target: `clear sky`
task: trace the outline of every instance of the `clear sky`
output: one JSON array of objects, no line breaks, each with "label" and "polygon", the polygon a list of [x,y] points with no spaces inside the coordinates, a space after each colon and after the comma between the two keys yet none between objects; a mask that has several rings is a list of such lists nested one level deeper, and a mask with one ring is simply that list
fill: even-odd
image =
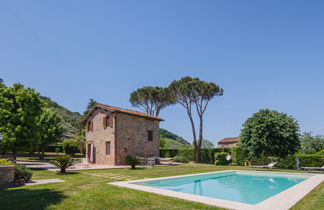
[{"label": "clear sky", "polygon": [[[324,1],[307,1],[292,0],[288,1],[208,0],[180,0],[80,1],[50,1],[41,0],[37,1],[0,1],[0,78],[4,79],[7,85],[18,82],[35,89],[43,95],[74,111],[83,112],[90,97],[102,103],[132,109],[129,100],[129,94],[134,90],[145,85],[166,86],[172,81],[187,75],[214,82],[224,88],[224,96],[217,98],[211,102],[206,113],[204,131],[205,137],[215,142],[224,137],[238,136],[243,122],[253,113],[262,108],[268,108],[288,113],[297,119],[302,131],[311,131],[315,134],[324,134]],[[178,104],[162,111],[160,116],[165,119],[161,126],[182,136],[190,141],[192,140],[191,128],[184,110]]]}]

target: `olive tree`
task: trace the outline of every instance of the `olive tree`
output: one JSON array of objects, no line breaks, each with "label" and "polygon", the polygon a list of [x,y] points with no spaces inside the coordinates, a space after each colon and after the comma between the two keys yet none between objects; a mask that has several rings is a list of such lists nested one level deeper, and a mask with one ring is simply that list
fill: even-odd
[{"label": "olive tree", "polygon": [[169,105],[173,104],[174,102],[170,96],[170,90],[167,88],[147,86],[146,86],[136,90],[130,94],[130,103],[135,107],[137,107],[141,109],[147,113],[147,114],[158,117],[160,113],[161,110]]},{"label": "olive tree", "polygon": [[[207,82],[203,81],[198,78],[194,78],[187,76],[172,82],[169,87],[171,91],[173,99],[178,103],[185,108],[191,124],[193,136],[193,141],[195,156],[195,162],[201,162],[201,147],[203,139],[203,117],[209,103],[215,96],[223,96],[223,89],[219,87],[219,86],[212,82]],[[195,110],[198,116],[199,124],[199,128],[198,139],[197,137],[194,118],[193,111]]]},{"label": "olive tree", "polygon": [[300,147],[299,134],[299,126],[297,122],[293,117],[289,116],[285,113],[281,113],[277,111],[273,110],[265,109],[261,109],[261,110],[251,116],[253,117],[248,118],[243,125],[241,132],[240,144],[244,152],[250,157],[271,156],[284,157],[290,154],[295,154]]},{"label": "olive tree", "polygon": [[15,84],[11,87],[2,86],[0,93],[0,133],[4,135],[4,139],[2,143],[5,148],[12,152],[14,160],[18,151],[26,151],[39,143],[40,135],[39,128],[37,124],[39,116],[41,115],[42,111],[43,104],[40,97],[38,92],[37,94],[34,89],[28,88],[24,88],[24,86],[20,84]]}]

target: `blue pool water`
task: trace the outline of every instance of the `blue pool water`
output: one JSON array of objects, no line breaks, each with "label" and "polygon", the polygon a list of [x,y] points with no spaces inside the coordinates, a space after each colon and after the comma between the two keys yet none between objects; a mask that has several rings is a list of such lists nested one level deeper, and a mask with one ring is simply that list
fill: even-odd
[{"label": "blue pool water", "polygon": [[273,173],[264,173],[248,172],[233,171],[229,172],[219,173],[192,176],[186,177],[165,179],[135,183],[137,184],[165,189],[178,192],[186,193],[220,199],[250,204],[254,205],[287,189],[309,178],[312,175],[301,175]]}]

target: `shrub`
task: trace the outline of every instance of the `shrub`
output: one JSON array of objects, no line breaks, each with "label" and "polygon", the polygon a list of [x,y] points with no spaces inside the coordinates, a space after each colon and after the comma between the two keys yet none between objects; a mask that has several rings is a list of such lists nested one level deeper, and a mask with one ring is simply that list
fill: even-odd
[{"label": "shrub", "polygon": [[25,182],[29,182],[32,176],[32,174],[33,174],[31,170],[26,167],[25,165],[19,164],[15,164],[14,177],[15,180],[23,179]]},{"label": "shrub", "polygon": [[58,144],[53,144],[46,147],[45,151],[48,152],[58,152],[56,153],[60,152],[64,152],[63,143],[56,143]]},{"label": "shrub", "polygon": [[57,155],[56,158],[56,160],[51,163],[60,168],[60,174],[66,174],[66,168],[67,168],[73,164],[71,157],[68,155]]},{"label": "shrub", "polygon": [[75,141],[71,140],[67,140],[63,142],[63,146],[65,154],[67,154],[71,156],[72,156],[76,153],[79,152],[79,144]]},{"label": "shrub", "polygon": [[6,159],[0,159],[0,165],[12,165],[12,162]]},{"label": "shrub", "polygon": [[178,156],[182,156],[186,158],[187,159],[189,160],[187,161],[193,161],[194,159],[194,150],[192,149],[179,149],[178,154]]},{"label": "shrub", "polygon": [[324,166],[324,155],[303,155],[299,154],[301,155],[296,155],[298,158],[300,162],[300,167],[320,167]]},{"label": "shrub", "polygon": [[178,155],[178,149],[160,149],[160,156],[163,157],[174,157]]},{"label": "shrub", "polygon": [[229,163],[229,161],[227,161],[226,156],[229,154],[225,152],[221,152],[219,153],[215,153],[215,164],[218,165],[228,165]]},{"label": "shrub", "polygon": [[324,155],[324,150],[322,150],[318,152],[317,151],[316,155]]},{"label": "shrub", "polygon": [[213,164],[215,160],[214,159],[215,150],[213,149],[202,149],[201,152],[201,161],[204,163],[209,164]]},{"label": "shrub", "polygon": [[231,166],[237,166],[237,164],[232,162],[233,163],[228,164]]},{"label": "shrub", "polygon": [[236,147],[232,147],[231,150],[233,164],[234,163],[237,165],[243,166],[245,161],[245,160],[242,149],[242,148],[238,146]]},{"label": "shrub", "polygon": [[132,169],[134,169],[137,167],[135,166],[140,164],[140,160],[136,157],[129,155],[127,155],[125,161],[126,164],[131,166]]},{"label": "shrub", "polygon": [[184,156],[176,156],[173,160],[176,162],[187,163],[190,161]]}]

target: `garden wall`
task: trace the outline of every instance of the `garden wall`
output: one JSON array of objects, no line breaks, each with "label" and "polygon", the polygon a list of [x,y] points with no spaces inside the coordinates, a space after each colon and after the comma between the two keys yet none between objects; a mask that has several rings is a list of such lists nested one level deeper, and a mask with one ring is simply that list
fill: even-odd
[{"label": "garden wall", "polygon": [[2,165],[4,166],[0,166],[0,189],[3,188],[10,186],[14,179],[14,174],[15,166],[11,165]]}]

